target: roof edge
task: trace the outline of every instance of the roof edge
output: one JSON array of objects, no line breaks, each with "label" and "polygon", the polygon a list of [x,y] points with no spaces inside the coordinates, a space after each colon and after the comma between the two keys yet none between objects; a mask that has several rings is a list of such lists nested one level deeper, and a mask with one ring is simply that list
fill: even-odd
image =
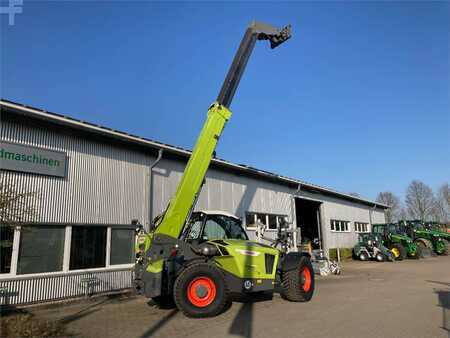
[{"label": "roof edge", "polygon": [[[25,115],[32,115],[37,118],[62,125],[67,125],[76,128],[84,129],[84,130],[111,136],[127,141],[135,142],[145,146],[149,146],[155,148],[160,148],[179,155],[190,157],[191,151],[183,148],[163,143],[131,134],[99,125],[73,118],[72,117],[47,111],[4,99],[0,99],[0,108],[4,107],[14,109],[19,111]],[[384,209],[388,209],[389,206],[378,202],[344,193],[328,188],[285,176],[254,168],[246,165],[238,164],[219,158],[213,158],[212,162],[223,166],[245,171],[246,172],[285,182],[291,184],[298,185],[329,194],[348,200]]]}]

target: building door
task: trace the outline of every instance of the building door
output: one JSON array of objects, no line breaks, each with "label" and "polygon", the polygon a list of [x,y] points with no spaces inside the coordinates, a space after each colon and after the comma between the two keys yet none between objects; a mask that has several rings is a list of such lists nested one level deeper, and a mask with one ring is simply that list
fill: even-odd
[{"label": "building door", "polygon": [[313,249],[320,249],[323,247],[322,242],[321,224],[320,220],[321,220],[320,210],[321,202],[307,199],[303,198],[295,198],[296,216],[297,225],[301,230],[301,244],[311,243]]}]

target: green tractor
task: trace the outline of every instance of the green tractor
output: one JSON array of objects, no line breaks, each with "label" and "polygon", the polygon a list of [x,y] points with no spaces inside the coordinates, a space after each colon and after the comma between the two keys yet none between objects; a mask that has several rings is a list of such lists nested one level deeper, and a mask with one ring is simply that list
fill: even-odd
[{"label": "green tractor", "polygon": [[449,250],[448,245],[448,241],[446,240],[441,232],[433,230],[426,226],[425,223],[418,220],[414,220],[412,221],[403,221],[399,222],[399,226],[402,230],[404,232],[410,236],[418,246],[422,249],[428,248],[428,249],[433,251],[439,255],[447,255]]},{"label": "green tractor", "polygon": [[382,238],[379,235],[372,233],[359,234],[358,242],[353,249],[353,253],[354,257],[362,261],[374,260],[380,262],[389,261],[393,262],[395,259],[393,253],[386,247],[383,244]]},{"label": "green tractor", "polygon": [[450,233],[448,230],[446,225],[445,224],[441,224],[437,222],[430,222],[425,224],[425,227],[429,230],[437,232],[442,239],[446,241],[449,246],[450,244]]},{"label": "green tractor", "polygon": [[391,251],[396,261],[397,260],[402,260],[408,258],[419,259],[421,254],[420,249],[412,239],[405,234],[401,232],[397,224],[390,223],[388,224],[374,224],[372,227],[372,232],[380,236],[382,240],[384,245]]},{"label": "green tractor", "polygon": [[225,125],[231,116],[230,105],[235,92],[255,43],[259,40],[269,40],[272,49],[290,38],[290,25],[280,30],[266,24],[252,23],[248,28],[241,43],[216,101],[209,108],[206,121],[195,145],[175,194],[170,201],[164,213],[156,218],[148,232],[141,225],[137,229],[136,256],[134,285],[137,292],[151,298],[158,304],[169,304],[174,302],[180,311],[190,317],[214,316],[224,311],[231,302],[230,293],[250,294],[265,291],[273,291],[276,286],[280,286],[282,297],[290,301],[299,302],[309,301],[313,295],[315,284],[313,268],[308,253],[290,252],[249,240],[239,218],[226,212],[213,212],[209,211],[193,212],[218,141]]}]

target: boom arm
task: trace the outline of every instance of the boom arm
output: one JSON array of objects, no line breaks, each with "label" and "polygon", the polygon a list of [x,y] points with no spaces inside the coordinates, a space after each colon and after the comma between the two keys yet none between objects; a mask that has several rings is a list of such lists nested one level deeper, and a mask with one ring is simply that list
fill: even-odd
[{"label": "boom arm", "polygon": [[169,204],[155,232],[175,238],[179,237],[186,221],[194,207],[219,138],[227,121],[231,116],[232,112],[228,109],[252,51],[257,40],[269,40],[272,49],[290,38],[290,25],[280,30],[269,25],[253,22],[247,29],[219,94],[216,102],[209,108],[206,121],[194,148],[176,192]]}]

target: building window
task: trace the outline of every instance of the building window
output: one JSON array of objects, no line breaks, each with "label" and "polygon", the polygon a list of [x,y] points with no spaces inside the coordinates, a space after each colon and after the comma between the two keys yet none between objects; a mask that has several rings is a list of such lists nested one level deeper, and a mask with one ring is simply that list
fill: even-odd
[{"label": "building window", "polygon": [[362,233],[368,233],[369,231],[369,225],[368,223],[360,222],[354,222],[354,224],[355,232]]},{"label": "building window", "polygon": [[246,214],[246,229],[253,228],[254,230],[256,222],[262,223],[262,224],[266,225],[267,229],[270,230],[277,230],[279,225],[281,224],[282,220],[286,218],[286,215],[268,214],[248,212]]},{"label": "building window", "polygon": [[266,226],[267,226],[267,215],[265,214],[258,213],[257,215],[256,213],[257,221],[260,223]]},{"label": "building window", "polygon": [[268,229],[275,230],[276,230],[278,226],[277,215],[268,215]]},{"label": "building window", "polygon": [[255,227],[256,219],[256,215],[255,213],[247,212],[245,216],[246,224],[246,228],[253,228]]},{"label": "building window", "polygon": [[70,270],[83,269],[105,267],[106,259],[106,248],[107,228],[99,226],[74,226],[72,229],[71,250],[70,259]]},{"label": "building window", "polygon": [[133,263],[135,256],[134,258],[135,231],[128,229],[111,229],[111,244],[110,263],[111,265],[120,264],[126,264]]},{"label": "building window", "polygon": [[1,267],[0,273],[10,273],[12,253],[13,246],[14,232],[14,228],[10,226],[4,225],[0,225],[0,263]]},{"label": "building window", "polygon": [[18,267],[17,274],[23,274],[62,271],[64,249],[65,227],[61,226],[36,226],[34,227],[22,227],[19,254]]},{"label": "building window", "polygon": [[349,221],[331,219],[330,222],[331,227],[331,231],[338,232],[349,232]]}]

